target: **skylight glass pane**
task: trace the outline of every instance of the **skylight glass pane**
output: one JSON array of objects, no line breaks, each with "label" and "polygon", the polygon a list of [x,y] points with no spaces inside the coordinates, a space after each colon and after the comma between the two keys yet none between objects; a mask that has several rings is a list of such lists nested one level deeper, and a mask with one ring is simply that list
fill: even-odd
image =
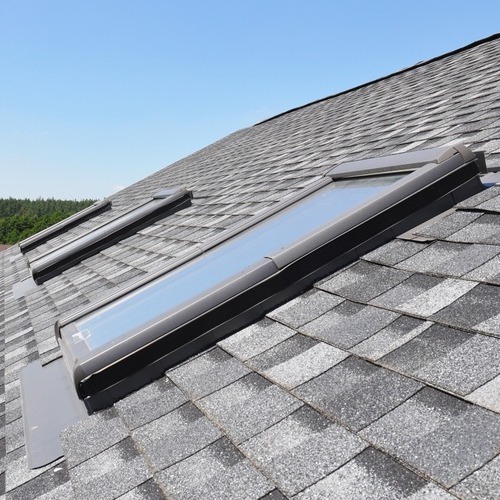
[{"label": "skylight glass pane", "polygon": [[75,334],[74,341],[84,340],[89,349],[95,349],[120,338],[135,329],[163,318],[176,308],[206,294],[228,280],[234,279],[266,257],[303,239],[331,221],[345,214],[403,177],[405,173],[333,182],[324,188],[220,245],[134,292],[83,318],[74,324],[80,332]]}]

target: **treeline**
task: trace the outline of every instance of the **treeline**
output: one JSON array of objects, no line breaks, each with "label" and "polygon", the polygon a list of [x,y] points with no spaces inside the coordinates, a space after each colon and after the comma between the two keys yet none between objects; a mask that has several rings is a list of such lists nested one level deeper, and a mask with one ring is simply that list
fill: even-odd
[{"label": "treeline", "polygon": [[60,200],[51,198],[47,199],[39,198],[35,200],[26,199],[4,198],[0,198],[0,244],[14,244],[48,227],[85,208],[95,202],[95,200]]}]

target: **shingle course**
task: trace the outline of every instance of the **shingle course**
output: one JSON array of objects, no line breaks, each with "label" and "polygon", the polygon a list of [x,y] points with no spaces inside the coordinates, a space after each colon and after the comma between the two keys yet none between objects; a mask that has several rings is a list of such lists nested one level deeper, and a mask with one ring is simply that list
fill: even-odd
[{"label": "shingle course", "polygon": [[[285,326],[265,318],[238,332],[224,340],[219,342],[220,347],[240,360],[244,361],[263,352],[295,334],[295,331]],[[280,313],[271,317],[281,317]]]},{"label": "shingle course", "polygon": [[70,475],[76,498],[91,498],[97,500],[115,498],[129,491],[149,479],[151,475],[144,460],[134,446],[132,440],[129,438],[119,442],[96,456],[70,469]]},{"label": "shingle course", "polygon": [[422,388],[422,384],[398,374],[351,356],[315,379],[299,387],[294,391],[296,395],[324,413],[355,431],[362,429],[385,414],[410,397]]},{"label": "shingle course", "polygon": [[467,239],[460,236],[461,233],[468,230],[476,219],[481,218],[481,213],[462,211],[453,211],[452,213],[429,224],[427,224],[415,231],[415,234],[432,238],[441,239],[447,239],[451,241],[462,242],[477,242],[477,239]]},{"label": "shingle course", "polygon": [[344,359],[348,356],[346,352],[324,343],[316,341],[308,337],[298,334],[284,341],[260,355],[249,360],[248,365],[252,368],[286,389],[291,389],[319,375]]},{"label": "shingle course", "polygon": [[500,416],[478,407],[473,406],[459,399],[430,388],[425,388],[414,396],[361,432],[364,437],[378,447],[406,463],[425,476],[430,477],[445,487],[451,487],[485,464],[498,453],[500,442]]},{"label": "shingle course", "polygon": [[295,498],[302,500],[324,500],[328,499],[343,500],[349,500],[353,498],[371,500],[379,499],[389,500],[414,499],[426,500],[451,499],[456,498],[433,484],[426,481],[379,451],[370,447],[365,450],[339,469],[304,491]]},{"label": "shingle course", "polygon": [[246,442],[241,447],[245,454],[261,468],[278,486],[281,491],[288,495],[293,495],[314,483],[348,461],[367,446],[364,442],[348,431],[334,423],[329,421],[313,410],[307,407],[303,407],[296,412],[269,429]]},{"label": "shingle course", "polygon": [[66,459],[71,468],[99,454],[124,439],[128,436],[128,432],[118,415],[116,409],[112,408],[96,414],[65,429],[61,434],[61,443],[64,450]]},{"label": "shingle course", "polygon": [[180,407],[141,427],[132,432],[132,439],[155,471],[161,470],[195,453],[218,439],[222,436],[220,430],[213,426],[208,420],[192,403],[188,402]]},{"label": "shingle course", "polygon": [[349,301],[345,301],[320,317],[308,323],[301,328],[301,332],[323,341],[344,349],[348,349],[382,329],[397,319],[398,314],[394,312],[370,306],[366,306]]},{"label": "shingle course", "polygon": [[452,492],[464,498],[472,498],[476,499],[481,498],[495,498],[500,490],[500,457],[496,457],[480,469],[470,475],[452,489]]},{"label": "shingle course", "polygon": [[385,328],[350,349],[351,351],[359,356],[375,361],[398,348],[430,327],[434,323],[405,315],[398,318]]},{"label": "shingle course", "polygon": [[466,398],[467,400],[499,413],[500,413],[500,376],[496,376],[470,394]]},{"label": "shingle course", "polygon": [[251,373],[245,377],[222,389],[198,401],[199,406],[205,414],[223,430],[236,443],[243,442],[281,420],[301,406],[302,403],[293,396],[255,373]]},{"label": "shingle course", "polygon": [[417,377],[433,385],[453,392],[462,396],[468,394],[484,384],[500,373],[500,340],[482,335],[475,335],[439,325],[433,325],[408,343],[379,360],[380,363],[402,373]]},{"label": "shingle course", "polygon": [[376,263],[389,266],[393,266],[421,251],[426,245],[421,243],[399,239],[395,239],[363,256],[363,259]]},{"label": "shingle course", "polygon": [[[27,500],[43,498],[45,496],[49,499],[53,491],[57,490],[69,493],[67,498],[71,498],[73,493],[72,487],[69,481],[68,471],[65,462],[61,463],[44,468],[35,475],[31,475],[31,479],[18,485],[15,489],[11,487],[16,483],[12,483],[10,478],[7,479],[7,492],[8,498],[15,500]],[[16,481],[20,482],[22,477],[18,476]],[[25,463],[21,464],[26,467]]]},{"label": "shingle course", "polygon": [[216,499],[224,498],[253,499],[257,500],[261,498],[273,489],[273,485],[226,439],[222,438],[185,460],[170,467],[157,475],[158,480],[168,494],[174,498],[185,499]]},{"label": "shingle course", "polygon": [[336,275],[329,280],[323,282],[319,287],[324,290],[339,295],[344,298],[365,303],[386,292],[401,283],[409,277],[410,273],[389,267],[378,265],[363,261],[359,261],[344,271]]},{"label": "shingle course", "polygon": [[[282,306],[267,314],[268,317],[279,321],[293,328],[298,328],[318,317],[342,302],[343,298],[318,290],[314,289],[286,303]],[[323,287],[320,284],[319,288]]]},{"label": "shingle course", "polygon": [[500,324],[497,323],[495,318],[499,312],[498,293],[498,287],[491,285],[479,284],[454,302],[436,313],[431,318],[437,321],[443,322],[456,327],[464,329],[471,329],[489,333],[495,335],[500,336]]},{"label": "shingle course", "polygon": [[426,273],[449,276],[459,277],[469,272],[483,264],[497,255],[500,251],[500,247],[492,245],[483,245],[477,244],[469,245],[451,242],[441,241],[437,241],[421,251],[417,254],[397,264],[397,268],[413,272]]},{"label": "shingle course", "polygon": [[169,371],[169,378],[190,396],[195,399],[200,398],[225,386],[251,372],[247,367],[223,351],[219,348],[215,348],[208,351],[207,353],[188,361],[179,367]]},{"label": "shingle course", "polygon": [[187,399],[183,392],[168,379],[164,378],[157,381],[133,393],[115,404],[115,408],[128,429],[134,429],[146,424],[177,408],[186,402]]},{"label": "shingle course", "polygon": [[164,494],[156,482],[152,478],[134,488],[118,498],[120,500],[163,500],[166,498]]}]

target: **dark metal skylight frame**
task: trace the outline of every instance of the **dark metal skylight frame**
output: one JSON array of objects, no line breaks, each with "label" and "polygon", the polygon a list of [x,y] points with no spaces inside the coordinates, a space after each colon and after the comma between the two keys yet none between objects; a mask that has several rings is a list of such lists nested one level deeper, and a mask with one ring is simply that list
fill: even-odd
[{"label": "dark metal skylight frame", "polygon": [[[138,282],[133,286],[58,322],[56,332],[68,370],[78,393],[91,411],[104,407],[162,374],[164,370],[214,343],[218,340],[261,316],[269,309],[306,289],[314,281],[388,240],[483,188],[478,176],[480,168],[473,153],[464,147],[457,145],[420,152],[342,164],[329,171],[324,178],[293,199],[274,207],[223,236],[220,240],[195,251],[160,274]],[[157,315],[129,330],[126,335],[115,335],[102,344],[89,343],[88,332],[78,330],[89,318],[113,316],[126,301],[143,300],[147,308],[147,290],[174,276],[186,266],[192,266],[201,259],[208,259],[227,243],[271,220],[273,215],[293,210],[296,203],[307,203],[308,199],[338,179],[353,179],[368,176],[383,176],[406,171],[406,176],[346,213],[341,214],[294,243],[270,252],[245,269],[237,276],[218,283],[198,296],[194,296],[170,310],[165,310],[162,318]]]},{"label": "dark metal skylight frame", "polygon": [[107,199],[95,203],[88,207],[57,223],[41,231],[36,234],[25,239],[18,244],[22,253],[26,253],[40,245],[78,225],[85,221],[90,219],[110,209],[112,205],[111,201]]},{"label": "dark metal skylight frame", "polygon": [[47,252],[37,257],[30,262],[30,266],[33,278],[37,284],[41,284],[51,278],[89,257],[161,219],[191,205],[192,191],[180,188],[165,189],[155,194],[153,198],[69,242]]}]

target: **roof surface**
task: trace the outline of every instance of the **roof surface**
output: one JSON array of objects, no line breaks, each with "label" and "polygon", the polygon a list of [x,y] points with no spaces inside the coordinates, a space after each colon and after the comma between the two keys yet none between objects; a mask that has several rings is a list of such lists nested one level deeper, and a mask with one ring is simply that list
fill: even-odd
[{"label": "roof surface", "polygon": [[144,200],[162,188],[181,184],[195,192],[192,206],[146,228],[15,299],[11,287],[29,276],[28,259],[13,248],[0,253],[0,332],[3,346],[0,361],[4,379],[2,409],[2,486],[8,498],[152,499],[157,498],[381,498],[500,498],[500,186],[491,187],[415,231],[415,238],[395,239],[321,281],[310,290],[203,353],[168,371],[165,376],[104,410],[66,429],[61,437],[66,456],[45,468],[29,470],[25,452],[18,372],[32,360],[49,361],[61,355],[52,331],[55,320],[166,264],[242,220],[300,190],[339,162],[444,145],[458,140],[485,152],[488,169],[500,170],[500,38],[496,36],[453,53],[239,131],[112,196],[114,209],[86,222],[30,252],[28,258],[63,243]]}]

